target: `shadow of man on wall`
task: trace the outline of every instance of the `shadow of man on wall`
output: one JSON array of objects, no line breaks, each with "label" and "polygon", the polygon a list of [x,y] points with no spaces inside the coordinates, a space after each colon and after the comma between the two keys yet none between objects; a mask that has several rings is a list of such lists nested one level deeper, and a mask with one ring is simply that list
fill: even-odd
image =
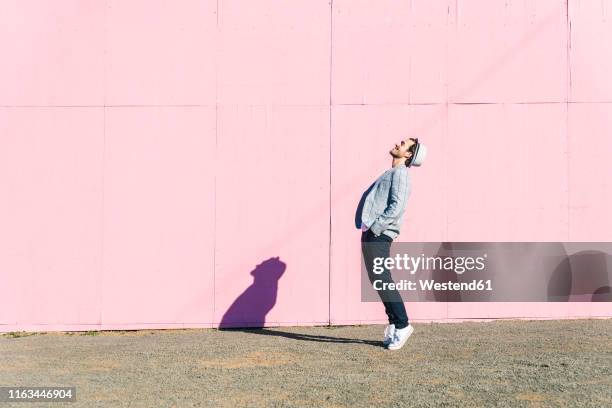
[{"label": "shadow of man on wall", "polygon": [[354,343],[382,347],[382,342],[320,335],[311,335],[285,331],[265,329],[266,316],[276,303],[278,290],[278,282],[286,270],[287,265],[277,256],[266,260],[256,266],[250,273],[254,278],[253,282],[232,304],[224,314],[219,325],[219,329],[241,331],[252,334],[281,337],[293,340],[338,343]]},{"label": "shadow of man on wall", "polygon": [[264,327],[266,316],[276,303],[278,290],[278,282],[286,270],[286,264],[280,260],[278,256],[267,259],[259,264],[250,273],[254,278],[253,283],[235,300],[222,317],[219,328],[246,327]]}]

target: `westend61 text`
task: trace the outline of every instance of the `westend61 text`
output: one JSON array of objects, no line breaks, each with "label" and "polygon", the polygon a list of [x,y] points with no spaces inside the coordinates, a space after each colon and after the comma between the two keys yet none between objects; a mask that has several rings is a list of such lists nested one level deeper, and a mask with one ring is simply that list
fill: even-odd
[{"label": "westend61 text", "polygon": [[491,280],[473,280],[469,282],[454,282],[450,281],[444,282],[437,282],[433,280],[418,280],[419,287],[417,289],[417,282],[406,280],[401,280],[395,283],[387,283],[380,280],[376,280],[372,283],[374,290],[407,290],[412,291],[420,289],[421,290],[431,290],[442,291],[446,290],[459,291],[492,291],[492,284]]}]

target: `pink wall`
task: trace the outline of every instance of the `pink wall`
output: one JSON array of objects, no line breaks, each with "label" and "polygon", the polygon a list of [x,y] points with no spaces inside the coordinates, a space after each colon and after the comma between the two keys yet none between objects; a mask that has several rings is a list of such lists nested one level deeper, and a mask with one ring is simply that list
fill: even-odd
[{"label": "pink wall", "polygon": [[[610,176],[612,113],[612,3],[599,0],[332,0],[116,0],[4,0],[0,14],[0,274],[0,331],[188,327],[259,324],[274,325],[385,322],[381,305],[359,302],[359,232],[353,228],[354,209],[364,188],[389,165],[388,147],[398,139],[416,135],[428,143],[431,154],[425,166],[412,171],[414,184],[401,239],[407,241],[604,241],[612,240],[612,180]],[[416,320],[516,317],[549,318],[612,316],[612,303],[484,304],[409,303],[409,315]]]}]

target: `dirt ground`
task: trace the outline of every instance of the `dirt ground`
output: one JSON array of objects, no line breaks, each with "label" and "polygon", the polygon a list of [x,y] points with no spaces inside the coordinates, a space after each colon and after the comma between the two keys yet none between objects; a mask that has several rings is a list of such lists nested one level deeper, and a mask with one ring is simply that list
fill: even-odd
[{"label": "dirt ground", "polygon": [[381,347],[382,326],[307,327],[242,330],[195,329],[22,334],[15,333],[0,335],[0,386],[77,386],[77,401],[72,403],[0,403],[0,407],[68,406],[73,407],[302,407],[512,406],[537,407],[562,406],[612,407],[612,320],[567,320],[563,321],[507,321],[449,324],[414,324],[415,331],[406,346],[398,351],[388,351]]}]

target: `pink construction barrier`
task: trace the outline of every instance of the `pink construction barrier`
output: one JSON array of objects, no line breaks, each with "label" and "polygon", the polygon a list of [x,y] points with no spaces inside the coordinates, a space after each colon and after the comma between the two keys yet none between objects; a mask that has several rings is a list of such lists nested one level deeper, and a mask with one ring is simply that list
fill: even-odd
[{"label": "pink construction barrier", "polygon": [[[412,170],[413,188],[400,240],[411,241],[608,241],[612,239],[612,180],[610,176],[612,113],[612,5],[600,0],[183,0],[175,2],[138,0],[4,0],[0,17],[0,232],[0,330],[67,330],[384,323],[382,305],[359,301],[359,231],[353,227],[354,209],[364,189],[391,164],[386,151],[398,140],[415,135],[428,144],[430,154],[425,166]],[[455,321],[465,319],[612,317],[612,303],[410,303],[407,310],[415,321]]]}]

